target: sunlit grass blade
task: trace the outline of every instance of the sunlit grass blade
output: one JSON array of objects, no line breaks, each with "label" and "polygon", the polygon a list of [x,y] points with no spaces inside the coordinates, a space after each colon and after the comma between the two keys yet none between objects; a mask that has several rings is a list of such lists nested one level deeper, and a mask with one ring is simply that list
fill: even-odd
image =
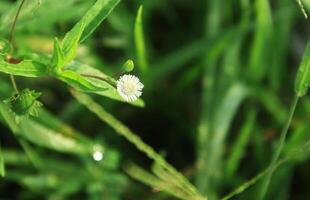
[{"label": "sunlit grass blade", "polygon": [[302,2],[302,0],[296,0],[299,6],[301,11],[306,19],[308,19],[308,15],[307,15],[306,11]]},{"label": "sunlit grass blade", "polygon": [[16,122],[15,117],[12,111],[4,103],[0,102],[0,112],[3,118],[0,119],[5,121],[8,125],[11,130],[17,137],[21,137],[35,144],[61,152],[67,153],[80,154],[87,154],[92,151],[92,147],[75,140],[74,138],[67,137],[60,133],[52,130],[38,123],[26,118],[20,120],[19,124]]},{"label": "sunlit grass blade", "polygon": [[222,102],[219,105],[214,117],[213,134],[208,137],[209,143],[209,149],[202,145],[199,147],[205,149],[198,149],[202,152],[198,159],[199,175],[198,179],[202,185],[207,183],[204,177],[209,177],[210,184],[213,184],[213,188],[218,184],[219,178],[222,173],[221,167],[223,166],[222,162],[224,147],[225,142],[229,128],[233,118],[237,112],[240,105],[244,99],[248,94],[248,89],[243,84],[237,83],[232,85],[228,91],[223,98]]},{"label": "sunlit grass blade", "polygon": [[82,42],[89,37],[100,24],[112,11],[120,1],[121,0],[98,0],[94,5],[85,15],[82,19],[82,20],[85,24],[85,28],[81,36],[80,42]]},{"label": "sunlit grass blade", "polygon": [[148,69],[148,65],[146,53],[145,40],[143,30],[143,24],[142,20],[143,6],[140,6],[136,17],[135,23],[134,34],[135,32],[134,38],[135,36],[135,45],[137,54],[138,66],[139,66],[142,73],[145,73]]},{"label": "sunlit grass blade", "polygon": [[252,44],[250,57],[249,62],[249,70],[248,74],[251,76],[250,81],[260,81],[266,74],[267,67],[268,63],[265,61],[269,60],[268,57],[270,55],[265,47],[268,45],[272,38],[272,33],[273,29],[272,22],[272,17],[269,0],[256,0],[254,4],[257,24],[255,31],[254,40]]},{"label": "sunlit grass blade", "polygon": [[127,139],[131,143],[136,146],[136,148],[142,152],[151,159],[155,161],[155,163],[164,169],[170,174],[174,177],[175,181],[180,182],[181,185],[185,186],[184,190],[185,189],[196,196],[202,198],[200,199],[205,199],[187,179],[172,166],[160,155],[150,146],[143,142],[141,138],[134,133],[122,123],[106,111],[100,105],[95,102],[88,96],[80,92],[71,90],[71,94],[82,104],[87,107],[90,111],[97,115],[101,120],[105,122],[115,130],[119,134]]},{"label": "sunlit grass blade", "polygon": [[189,200],[199,200],[199,196],[198,198],[194,196],[190,195],[185,191],[182,190],[182,188],[179,188],[169,182],[164,181],[148,172],[143,169],[137,165],[133,164],[130,164],[126,166],[125,171],[132,177],[137,180],[138,180],[151,187],[155,190],[158,191],[163,191],[168,193],[171,195],[176,197],[180,199]]}]

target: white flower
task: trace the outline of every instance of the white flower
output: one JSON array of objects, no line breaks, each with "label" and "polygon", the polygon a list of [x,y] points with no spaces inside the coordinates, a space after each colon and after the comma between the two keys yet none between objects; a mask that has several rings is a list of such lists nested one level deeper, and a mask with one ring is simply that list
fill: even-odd
[{"label": "white flower", "polygon": [[142,90],[144,86],[137,77],[133,75],[125,74],[126,75],[121,76],[117,82],[117,90],[120,95],[125,101],[132,102],[138,99],[142,94]]}]

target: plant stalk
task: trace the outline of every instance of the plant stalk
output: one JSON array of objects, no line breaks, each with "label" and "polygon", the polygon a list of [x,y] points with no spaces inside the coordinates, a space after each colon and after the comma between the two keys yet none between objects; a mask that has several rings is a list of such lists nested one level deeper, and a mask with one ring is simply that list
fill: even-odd
[{"label": "plant stalk", "polygon": [[[12,53],[14,50],[13,41],[15,29],[18,18],[21,12],[21,10],[26,0],[22,0],[19,6],[16,14],[10,31],[9,38],[9,43],[11,44],[12,48]],[[16,93],[20,93],[19,92],[17,85],[17,84],[13,75],[10,75],[10,78],[14,89]]]},{"label": "plant stalk", "polygon": [[292,105],[291,105],[287,121],[285,125],[282,130],[278,146],[275,153],[274,154],[271,162],[269,166],[271,168],[272,168],[268,173],[262,184],[262,188],[258,199],[261,200],[265,199],[266,194],[268,190],[268,187],[270,183],[272,176],[273,173],[275,169],[275,165],[278,161],[285,143],[285,141],[294,113],[299,100],[299,96],[295,95],[294,98]]}]

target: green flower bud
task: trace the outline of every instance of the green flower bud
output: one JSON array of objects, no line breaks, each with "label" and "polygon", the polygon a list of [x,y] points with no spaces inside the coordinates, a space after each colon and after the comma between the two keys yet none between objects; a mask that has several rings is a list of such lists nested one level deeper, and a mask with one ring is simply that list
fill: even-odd
[{"label": "green flower bud", "polygon": [[18,116],[27,116],[29,115],[36,116],[38,112],[37,113],[37,109],[43,104],[41,102],[37,101],[37,97],[38,99],[41,95],[41,93],[36,92],[32,90],[26,89],[24,89],[24,90],[17,94],[15,94],[10,98],[9,103],[11,110]]},{"label": "green flower bud", "polygon": [[134,62],[131,60],[127,60],[123,65],[123,71],[126,73],[133,71],[134,67]]}]

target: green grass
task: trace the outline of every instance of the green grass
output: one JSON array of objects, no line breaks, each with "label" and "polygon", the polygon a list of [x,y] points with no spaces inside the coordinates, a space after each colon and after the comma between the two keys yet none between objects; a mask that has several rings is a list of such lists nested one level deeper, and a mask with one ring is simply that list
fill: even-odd
[{"label": "green grass", "polygon": [[[188,200],[247,199],[260,200],[307,199],[309,195],[307,185],[309,181],[309,124],[310,102],[307,93],[310,82],[310,45],[307,27],[307,16],[310,6],[309,1],[274,0],[246,0],[232,1],[210,0],[133,1],[110,0],[43,0],[2,0],[0,4],[0,122],[1,129],[0,140],[0,199],[100,199],[115,200],[126,199],[160,200],[181,199]],[[135,74],[144,85],[142,97],[133,102],[126,102],[119,93],[116,82],[122,74]]]}]

